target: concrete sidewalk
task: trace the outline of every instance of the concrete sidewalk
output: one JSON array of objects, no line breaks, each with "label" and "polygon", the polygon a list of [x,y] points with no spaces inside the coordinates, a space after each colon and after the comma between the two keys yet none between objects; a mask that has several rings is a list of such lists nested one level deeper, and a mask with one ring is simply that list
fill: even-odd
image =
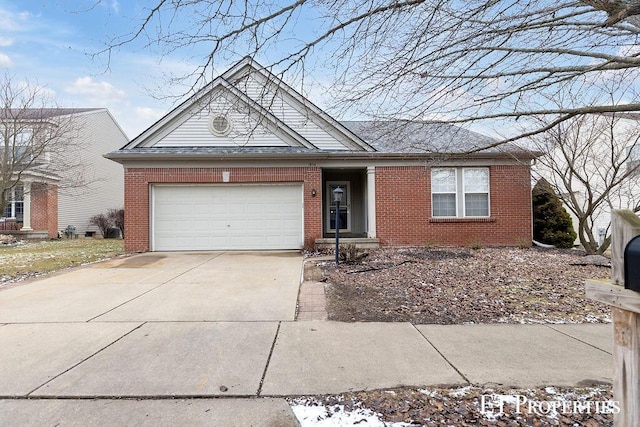
[{"label": "concrete sidewalk", "polygon": [[409,386],[503,385],[516,387],[553,386],[583,386],[612,382],[612,325],[480,325],[448,326],[401,323],[342,323],[323,321],[294,321],[302,262],[300,256],[289,253],[198,253],[190,254],[146,254],[89,267],[0,291],[0,425],[269,425],[280,426],[298,424],[283,396],[319,394]]},{"label": "concrete sidewalk", "polygon": [[[0,342],[4,351],[0,355],[0,417],[14,425],[49,423],[44,415],[82,424],[91,416],[102,413],[113,424],[120,424],[122,411],[147,412],[155,419],[165,412],[167,425],[194,411],[199,415],[189,419],[195,424],[230,423],[229,414],[241,425],[266,425],[262,421],[273,415],[275,425],[295,425],[295,420],[281,396],[332,393],[403,386],[478,385],[490,384],[519,387],[545,386],[583,386],[611,382],[611,325],[479,325],[461,326],[413,325],[406,323],[260,322],[85,322],[81,323],[50,323],[8,324],[0,327]],[[236,408],[225,412],[220,406]]]}]

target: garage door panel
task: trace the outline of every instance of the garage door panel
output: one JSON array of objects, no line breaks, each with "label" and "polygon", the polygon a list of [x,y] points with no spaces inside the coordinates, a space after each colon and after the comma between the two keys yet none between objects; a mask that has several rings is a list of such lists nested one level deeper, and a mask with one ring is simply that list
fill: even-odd
[{"label": "garage door panel", "polygon": [[183,186],[158,185],[153,187],[153,205],[152,230],[154,250],[213,250],[236,249],[240,250],[255,249],[296,249],[302,247],[302,185]]}]

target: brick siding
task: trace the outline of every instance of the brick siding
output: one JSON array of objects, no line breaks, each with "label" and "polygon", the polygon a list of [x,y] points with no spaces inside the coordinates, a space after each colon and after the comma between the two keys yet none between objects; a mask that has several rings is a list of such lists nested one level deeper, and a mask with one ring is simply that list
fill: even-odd
[{"label": "brick siding", "polygon": [[56,185],[43,183],[31,183],[31,228],[37,231],[42,230],[46,230],[49,238],[53,238],[57,237],[58,231],[58,189]]},{"label": "brick siding", "polygon": [[[223,170],[230,173],[229,183],[303,183],[304,189],[304,236],[305,246],[321,236],[322,230],[322,188],[321,169],[316,167],[301,167],[261,168],[125,168],[125,247],[127,251],[148,251],[150,247],[150,185],[158,183],[223,183]],[[312,197],[312,189],[316,189],[317,195]]]},{"label": "brick siding", "polygon": [[[377,235],[383,245],[462,245],[466,246],[483,245],[528,245],[531,241],[532,225],[530,169],[525,165],[490,166],[490,218],[463,218],[449,219],[431,218],[431,205],[430,168],[422,166],[400,167],[376,167],[376,213]],[[304,183],[304,246],[312,245],[322,234],[322,173],[319,167],[257,168],[125,168],[125,217],[126,231],[125,246],[127,251],[148,251],[150,247],[150,185],[156,183],[223,183],[222,171],[230,172],[230,183],[256,183],[297,182]],[[312,197],[312,189],[316,189],[317,195]]]},{"label": "brick siding", "polygon": [[433,245],[438,246],[513,245],[530,245],[532,236],[531,182],[529,166],[521,165],[490,166],[490,218],[431,218],[431,188],[430,183],[431,171],[430,167],[376,167],[376,214],[377,236],[383,245]]}]

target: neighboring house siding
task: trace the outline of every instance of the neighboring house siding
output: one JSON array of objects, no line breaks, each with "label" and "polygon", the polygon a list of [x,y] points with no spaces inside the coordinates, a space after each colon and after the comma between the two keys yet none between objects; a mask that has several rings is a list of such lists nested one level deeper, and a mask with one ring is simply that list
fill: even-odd
[{"label": "neighboring house siding", "polygon": [[57,237],[58,227],[57,215],[58,203],[58,190],[56,185],[43,183],[33,183],[31,186],[31,228],[34,230],[46,230],[49,238],[53,238]]},{"label": "neighboring house siding", "polygon": [[[62,183],[59,190],[58,209],[58,226],[61,231],[70,225],[76,226],[76,232],[80,235],[84,235],[88,231],[99,232],[98,228],[89,224],[89,218],[94,215],[104,213],[111,208],[122,209],[124,201],[123,166],[102,157],[105,153],[118,149],[127,143],[128,139],[106,109],[93,112],[79,114],[74,118],[79,127],[78,142],[79,149],[69,154],[75,156],[81,167],[62,176]],[[88,185],[77,188],[66,184],[75,180],[78,173],[82,173]]]},{"label": "neighboring house siding", "polygon": [[[223,171],[228,171],[230,175],[229,183],[285,183],[302,182],[304,194],[304,233],[305,245],[313,245],[315,239],[321,237],[322,231],[322,198],[320,193],[322,185],[321,169],[316,167],[282,167],[278,168],[125,168],[125,217],[126,229],[125,250],[130,251],[148,251],[150,247],[150,185],[158,183],[223,183]],[[318,193],[314,198],[311,190],[315,188]]]},{"label": "neighboring house siding", "polygon": [[532,237],[532,219],[530,185],[530,171],[528,166],[495,165],[490,167],[490,206],[491,216],[487,218],[431,218],[431,171],[429,167],[376,167],[376,217],[377,235],[382,245],[529,245]]}]

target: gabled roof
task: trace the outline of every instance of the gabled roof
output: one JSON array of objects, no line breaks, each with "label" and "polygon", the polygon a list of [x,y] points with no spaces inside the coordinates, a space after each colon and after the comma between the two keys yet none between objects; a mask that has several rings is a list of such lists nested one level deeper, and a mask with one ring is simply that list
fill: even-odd
[{"label": "gabled roof", "polygon": [[285,83],[250,58],[246,57],[163,117],[121,149],[126,150],[153,146],[192,115],[206,107],[216,91],[223,91],[238,101],[254,115],[259,123],[265,126],[278,136],[290,146],[298,146],[317,149],[315,145],[260,103],[236,87],[235,83],[248,76],[255,78],[275,89],[278,95],[283,97],[295,108],[325,131],[334,134],[337,139],[344,143],[348,149],[360,151],[375,151],[371,147],[332,117],[310,102]]},{"label": "gabled roof", "polygon": [[[261,158],[282,159],[318,159],[322,158],[359,159],[439,158],[445,156],[460,158],[472,157],[479,159],[515,158],[532,159],[541,154],[521,149],[515,144],[501,144],[494,138],[444,122],[398,120],[380,121],[339,121],[333,118],[251,58],[245,57],[151,126],[119,151],[111,153],[105,156],[115,161],[165,159],[185,160],[206,159],[257,159]],[[211,144],[209,135],[197,142],[194,135],[205,135],[194,131],[202,132],[202,121],[209,113],[199,114],[214,105],[214,98],[223,103],[236,102],[253,117],[254,121],[279,138],[278,142],[261,144],[264,140],[255,139],[253,144],[235,144],[233,139],[222,139]],[[314,129],[329,140],[329,145],[300,125],[299,120],[313,122]],[[275,99],[288,109],[286,114],[278,110],[272,103]],[[199,120],[186,125],[194,116]]]},{"label": "gabled roof", "polygon": [[252,73],[256,76],[260,76],[264,79],[263,82],[272,84],[282,91],[283,96],[288,96],[290,100],[297,104],[300,109],[309,110],[318,118],[323,121],[327,129],[334,129],[339,132],[354,144],[354,149],[361,149],[365,151],[376,151],[357,135],[339,121],[335,119],[317,106],[307,98],[302,95],[264,67],[248,56],[246,56],[221,76],[230,81]]}]

